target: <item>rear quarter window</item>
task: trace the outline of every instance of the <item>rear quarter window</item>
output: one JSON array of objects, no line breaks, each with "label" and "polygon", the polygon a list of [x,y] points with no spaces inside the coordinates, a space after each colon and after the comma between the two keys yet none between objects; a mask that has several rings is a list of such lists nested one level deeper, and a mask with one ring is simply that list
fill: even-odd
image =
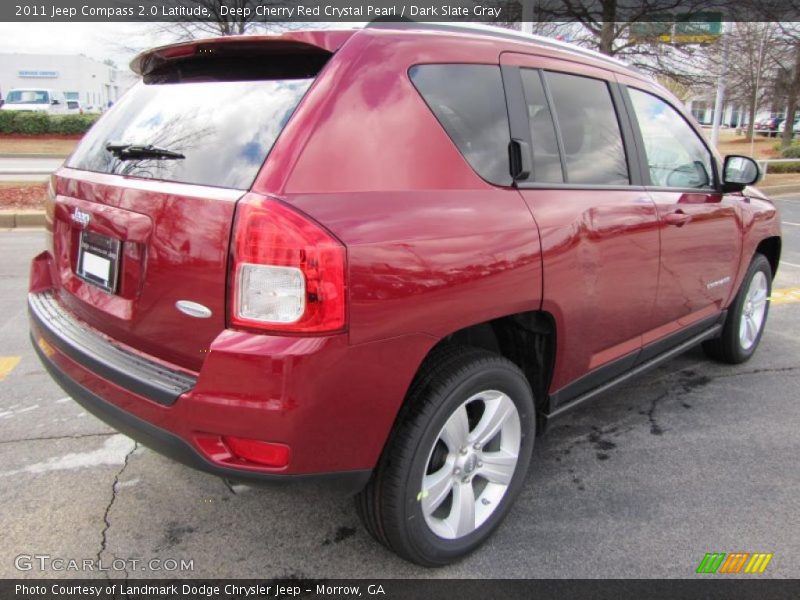
[{"label": "rear quarter window", "polygon": [[442,64],[438,65],[417,65],[408,70],[411,81],[458,149],[474,170],[485,180],[498,185],[512,185],[508,153],[510,137],[507,109],[499,65]]},{"label": "rear quarter window", "polygon": [[546,96],[539,71],[531,69],[520,70],[527,107],[533,147],[533,166],[532,181],[546,183],[563,183],[563,175],[560,152],[552,115]]},{"label": "rear quarter window", "polygon": [[627,185],[630,181],[621,133],[616,113],[607,83],[602,80],[556,72],[545,72],[545,78],[552,96],[553,108],[560,131],[565,159],[567,180],[570,184]]}]

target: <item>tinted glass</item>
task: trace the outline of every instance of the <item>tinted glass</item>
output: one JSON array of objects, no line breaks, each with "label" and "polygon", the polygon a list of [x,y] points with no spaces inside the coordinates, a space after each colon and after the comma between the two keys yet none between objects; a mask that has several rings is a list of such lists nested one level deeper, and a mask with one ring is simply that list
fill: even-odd
[{"label": "tinted glass", "polygon": [[545,95],[539,71],[528,69],[520,69],[524,92],[528,109],[532,140],[533,160],[533,173],[529,179],[538,182],[556,183],[563,182],[562,168],[553,119]]},{"label": "tinted glass", "polygon": [[693,188],[713,188],[713,172],[711,155],[697,134],[673,107],[655,96],[630,88],[630,96],[643,138],[652,185],[666,187]]},{"label": "tinted glass", "polygon": [[[90,131],[68,162],[69,167],[91,171],[195,184],[242,189],[248,189],[272,146],[300,100],[314,80],[304,79],[190,83],[148,85],[140,84],[123,96]],[[149,144],[184,154],[185,159],[167,160],[149,158],[133,160],[119,160],[104,148],[108,142],[142,145]]]},{"label": "tinted glass", "polygon": [[546,73],[547,83],[549,87],[562,139],[566,165],[566,180],[571,183],[617,185],[630,183],[619,125],[608,87],[604,81],[578,76],[555,73]]},{"label": "tinted glass", "polygon": [[511,185],[508,149],[510,137],[507,111],[499,66],[489,65],[421,65],[410,69],[410,76],[413,83],[457,147],[476,172],[487,181],[501,185]]}]

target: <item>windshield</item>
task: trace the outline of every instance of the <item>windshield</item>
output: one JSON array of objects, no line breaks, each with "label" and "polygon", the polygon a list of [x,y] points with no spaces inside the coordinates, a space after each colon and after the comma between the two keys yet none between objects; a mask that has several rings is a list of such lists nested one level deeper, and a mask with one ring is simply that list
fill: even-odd
[{"label": "windshield", "polygon": [[[314,79],[301,79],[152,84],[140,83],[123,97],[88,133],[66,165],[72,168],[121,175],[239,189],[248,189],[275,141]],[[150,145],[184,155],[182,160],[165,160],[157,155],[123,160],[105,148],[108,143],[142,146]]]},{"label": "windshield", "polygon": [[13,90],[8,93],[5,102],[7,104],[49,104],[49,95],[47,91],[43,90]]}]

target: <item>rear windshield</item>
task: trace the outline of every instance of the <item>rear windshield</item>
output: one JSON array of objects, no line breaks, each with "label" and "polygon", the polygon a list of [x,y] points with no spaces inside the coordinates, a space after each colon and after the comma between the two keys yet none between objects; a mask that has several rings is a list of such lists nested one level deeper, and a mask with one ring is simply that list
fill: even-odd
[{"label": "rear windshield", "polygon": [[[314,78],[295,79],[139,84],[126,94],[89,132],[67,163],[68,167],[89,171],[185,183],[240,189],[248,189],[278,136]],[[182,159],[149,157],[121,160],[105,148],[108,143],[142,145],[150,145],[185,155]]]}]

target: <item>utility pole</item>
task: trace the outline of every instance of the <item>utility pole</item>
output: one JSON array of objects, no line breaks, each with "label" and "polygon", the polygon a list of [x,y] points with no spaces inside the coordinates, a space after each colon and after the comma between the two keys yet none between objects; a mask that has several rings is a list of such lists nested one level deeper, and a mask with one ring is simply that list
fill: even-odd
[{"label": "utility pole", "polygon": [[533,0],[522,0],[522,13],[521,32],[531,34],[533,33]]},{"label": "utility pole", "polygon": [[711,141],[712,146],[716,148],[719,140],[719,131],[722,119],[722,113],[724,109],[725,83],[727,74],[728,60],[728,40],[727,23],[723,22],[722,40],[722,67],[718,79],[715,103]]},{"label": "utility pole", "polygon": [[748,132],[751,133],[750,144],[750,157],[755,159],[754,152],[755,134],[754,125],[756,114],[758,110],[758,101],[760,89],[761,72],[763,68],[764,48],[768,29],[765,29],[761,37],[759,50],[758,65],[756,75],[756,81],[753,106],[753,114],[750,115],[748,126]]}]

